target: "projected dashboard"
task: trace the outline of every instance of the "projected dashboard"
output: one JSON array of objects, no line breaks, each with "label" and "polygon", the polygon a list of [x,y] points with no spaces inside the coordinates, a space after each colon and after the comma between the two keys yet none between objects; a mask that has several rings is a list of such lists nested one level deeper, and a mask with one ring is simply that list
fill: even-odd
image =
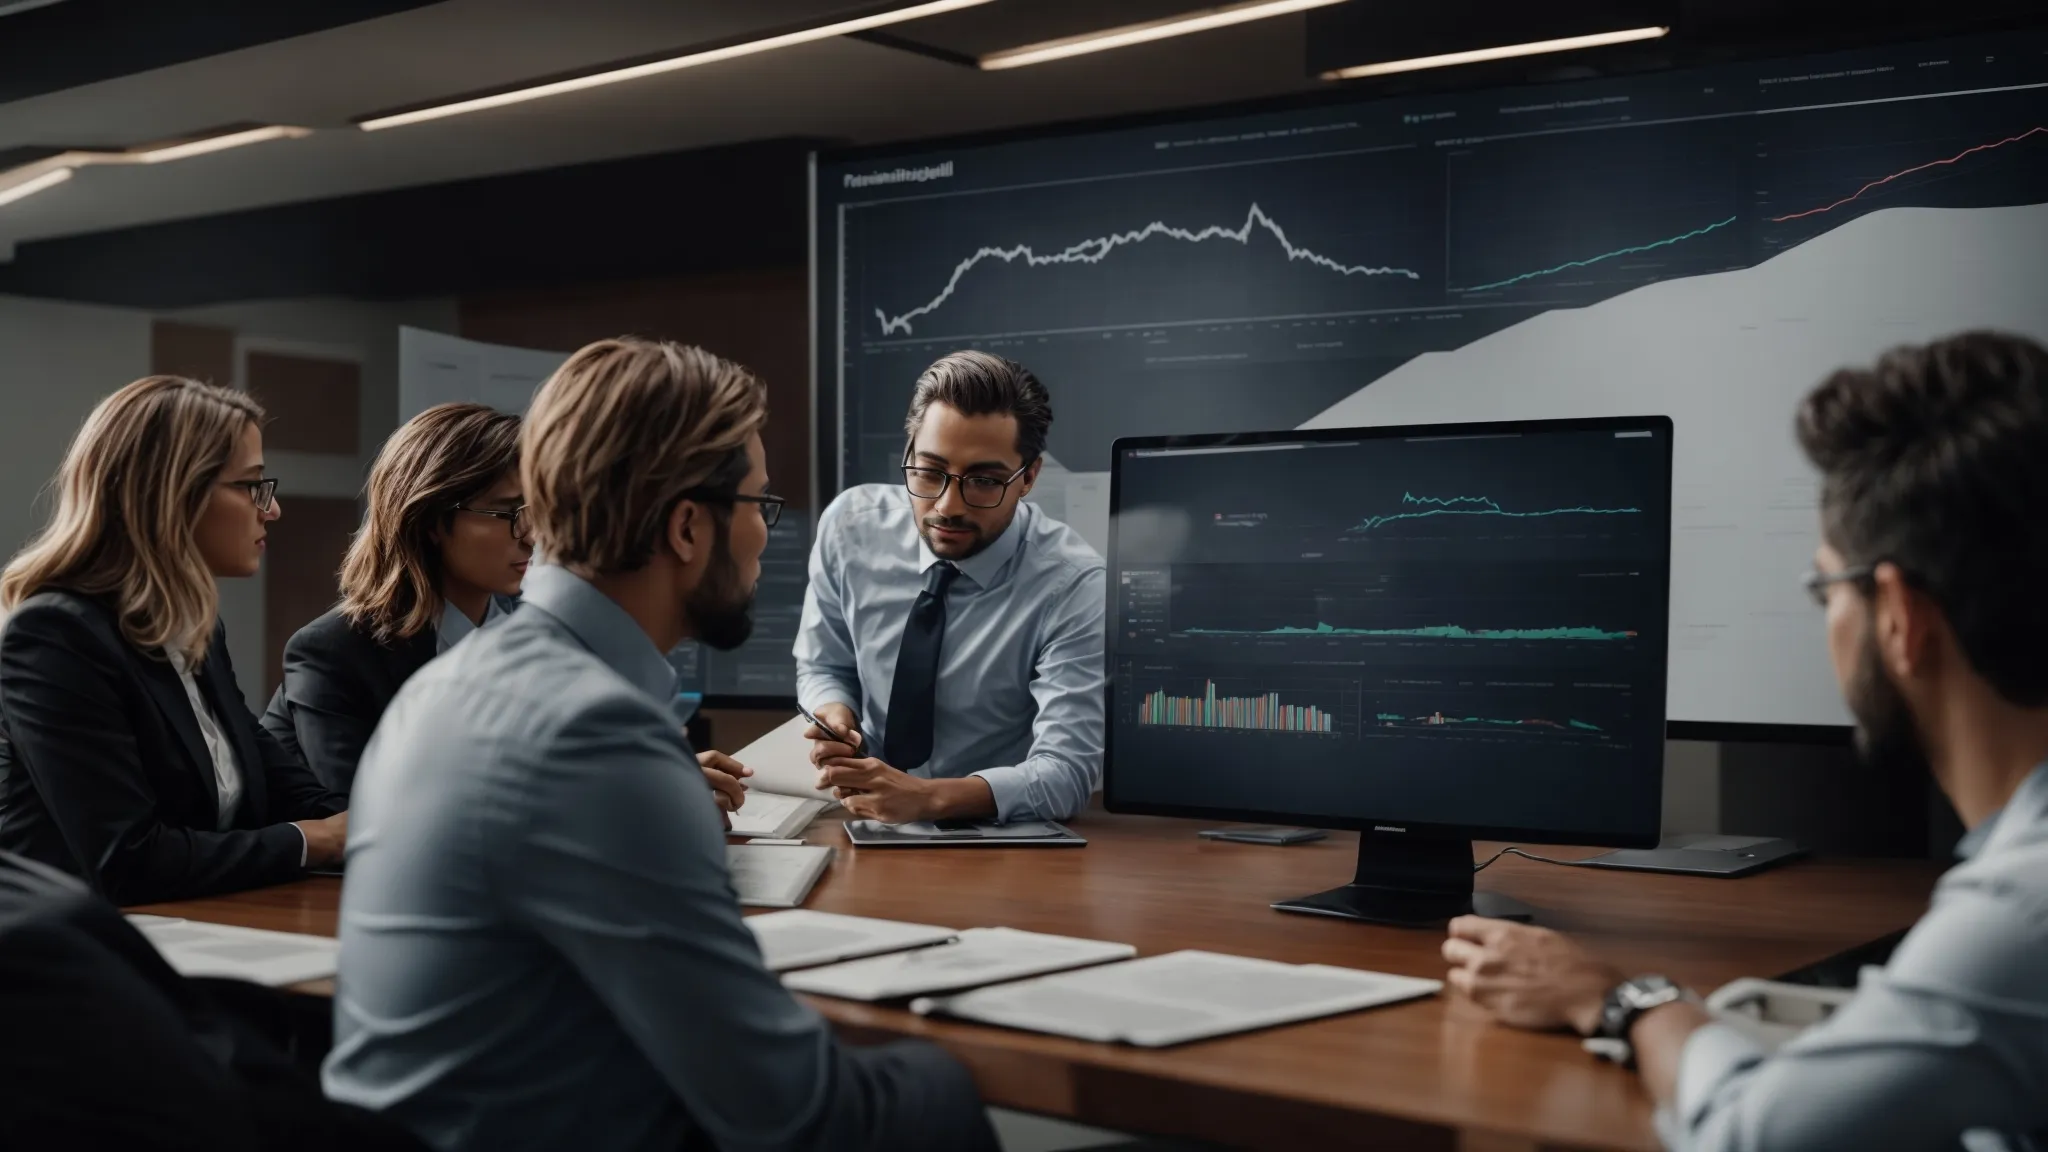
[{"label": "projected dashboard", "polygon": [[[1662,413],[1677,422],[1669,716],[1683,722],[1845,724],[1815,616],[1795,585],[1813,544],[1813,481],[1789,435],[1796,400],[1827,371],[1898,344],[1977,326],[2048,335],[2048,39],[2011,36],[1555,86],[1366,102],[969,145],[822,156],[817,170],[817,267],[821,403],[836,413],[838,482],[890,479],[900,459],[902,414],[918,371],[953,348],[980,347],[1024,361],[1048,383],[1057,416],[1037,500],[1105,549],[1110,445],[1117,436]],[[1233,619],[1227,590],[1201,591],[1198,582],[1172,610],[1208,615],[1220,634],[1267,628],[1400,628],[1374,619]],[[1212,690],[1206,681],[1161,686],[1163,716]],[[1320,725],[1343,727],[1306,683],[1295,689]],[[1218,684],[1219,699],[1257,701],[1246,685]],[[1361,516],[1414,513],[1398,503]]]}]

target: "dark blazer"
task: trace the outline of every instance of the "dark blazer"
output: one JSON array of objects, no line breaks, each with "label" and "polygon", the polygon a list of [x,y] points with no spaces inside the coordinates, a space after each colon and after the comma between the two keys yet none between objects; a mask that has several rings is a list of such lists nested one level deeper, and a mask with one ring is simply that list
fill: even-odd
[{"label": "dark blazer", "polygon": [[0,1148],[148,1148],[162,1152],[315,1152],[426,1149],[390,1119],[322,1098],[316,1073],[291,1060],[293,1052],[309,1055],[317,1034],[291,1030],[297,1006],[288,994],[235,980],[180,978],[138,929],[70,876],[0,852],[0,1012],[9,1040],[0,1046]]},{"label": "dark blazer", "polygon": [[[403,684],[438,653],[438,628],[386,646],[334,609],[294,633],[284,649],[284,680],[270,701],[261,722],[267,732],[306,763],[325,787],[344,797],[349,795],[361,756],[382,715]],[[519,605],[515,597],[493,597],[501,611],[509,613]]]},{"label": "dark blazer", "polygon": [[163,654],[134,648],[119,631],[115,607],[102,599],[46,590],[19,604],[0,631],[0,848],[84,877],[102,896],[120,905],[180,899],[286,882],[302,875],[303,836],[289,822],[325,817],[343,810],[346,801],[325,789],[305,766],[260,729],[236,686],[223,628],[218,626],[195,680],[233,746],[245,787],[232,830],[219,832],[216,775],[182,680]]}]

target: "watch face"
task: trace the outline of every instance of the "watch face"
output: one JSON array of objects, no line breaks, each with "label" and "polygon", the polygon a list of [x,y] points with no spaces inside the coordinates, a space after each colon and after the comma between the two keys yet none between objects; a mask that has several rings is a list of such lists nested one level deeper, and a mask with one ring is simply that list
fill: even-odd
[{"label": "watch face", "polygon": [[1640,1007],[1668,1001],[1676,990],[1676,986],[1669,978],[1659,975],[1646,975],[1624,982],[1619,989],[1621,999],[1632,1006]]}]

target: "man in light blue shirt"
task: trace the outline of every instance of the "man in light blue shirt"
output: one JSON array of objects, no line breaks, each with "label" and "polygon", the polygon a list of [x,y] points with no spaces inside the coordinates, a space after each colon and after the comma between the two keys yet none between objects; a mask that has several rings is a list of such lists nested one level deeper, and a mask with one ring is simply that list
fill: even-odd
[{"label": "man in light blue shirt", "polygon": [[1841,1152],[2023,1148],[2048,1143],[2048,661],[2048,392],[2048,350],[2017,337],[1975,333],[1887,354],[1873,370],[1843,370],[1818,387],[1802,405],[1796,431],[1822,478],[1822,541],[1806,586],[1826,613],[1829,650],[1856,723],[1858,749],[1872,764],[1928,768],[1971,830],[1959,851],[1969,859],[1942,877],[1928,910],[1883,967],[1866,969],[1851,1002],[1773,1054],[1706,1013],[1692,994],[1659,976],[1626,977],[1555,932],[1468,917],[1453,921],[1444,950],[1453,983],[1513,1026],[1569,1028],[1628,1044],[1657,1103],[1660,1132],[1674,1150]]},{"label": "man in light blue shirt", "polygon": [[1105,588],[1103,559],[1074,531],[1023,500],[1037,476],[1052,415],[1044,386],[1022,365],[984,353],[960,351],[935,362],[918,381],[910,409],[903,483],[855,486],[835,499],[820,518],[796,652],[799,699],[837,734],[810,730],[821,787],[833,787],[852,814],[891,823],[943,819],[1068,819],[1081,811],[1100,782],[1104,739]]},{"label": "man in light blue shirt", "polygon": [[929,1044],[848,1049],[766,969],[730,885],[721,815],[670,709],[676,678],[663,654],[688,637],[727,650],[746,640],[761,552],[782,503],[769,494],[759,434],[766,398],[752,375],[698,349],[624,339],[594,344],[573,355],[537,394],[522,432],[521,464],[538,547],[551,563],[528,573],[520,611],[458,644],[409,680],[384,715],[362,759],[342,906],[334,1046],[322,1072],[328,1096],[388,1114],[443,1152],[889,1150],[994,1152],[994,1138],[966,1071]]}]

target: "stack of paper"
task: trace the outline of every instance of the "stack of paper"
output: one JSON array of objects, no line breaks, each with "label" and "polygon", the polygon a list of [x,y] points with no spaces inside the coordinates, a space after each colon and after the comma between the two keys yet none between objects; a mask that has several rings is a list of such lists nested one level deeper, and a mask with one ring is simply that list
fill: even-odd
[{"label": "stack of paper", "polygon": [[983,1022],[1101,1042],[1120,1042],[1149,1047],[1165,1046],[1419,998],[1441,991],[1440,981],[1320,965],[1296,965],[1197,951],[1180,952],[1051,975],[945,997],[917,999],[910,1007],[920,1014],[940,1013]]},{"label": "stack of paper", "polygon": [[796,909],[748,917],[745,921],[758,940],[767,968],[779,972],[940,943],[954,938],[958,934],[955,929]]},{"label": "stack of paper", "polygon": [[730,878],[740,903],[746,906],[777,908],[795,908],[802,903],[832,859],[834,850],[830,847],[801,845],[727,845]]},{"label": "stack of paper", "polygon": [[1137,952],[1131,945],[1025,932],[1005,928],[965,929],[954,942],[791,973],[783,981],[791,989],[865,1001],[899,998],[975,987],[1133,957]]},{"label": "stack of paper", "polygon": [[174,970],[187,977],[223,977],[240,979],[275,987],[336,976],[339,942],[335,938],[275,932],[148,915],[133,915],[129,921],[150,941]]}]

